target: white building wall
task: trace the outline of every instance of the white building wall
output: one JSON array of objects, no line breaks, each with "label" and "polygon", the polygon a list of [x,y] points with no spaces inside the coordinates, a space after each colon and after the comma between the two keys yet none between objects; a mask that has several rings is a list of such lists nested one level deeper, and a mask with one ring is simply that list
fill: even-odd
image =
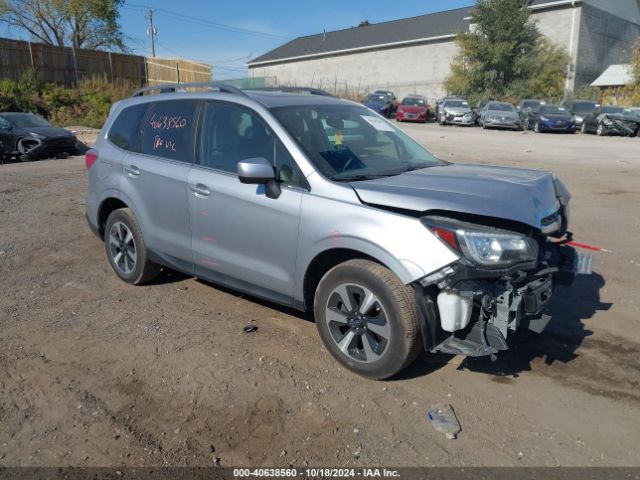
[{"label": "white building wall", "polygon": [[423,94],[431,101],[445,94],[442,84],[450,71],[450,63],[459,50],[451,39],[439,42],[422,45],[373,51],[292,62],[284,64],[251,68],[251,77],[272,77],[279,85],[311,86],[322,89],[364,93],[378,89],[391,89],[400,97],[413,93]]},{"label": "white building wall", "polygon": [[[400,97],[413,93],[423,94],[431,101],[446,94],[443,83],[450,72],[451,63],[459,51],[453,38],[421,45],[332,56],[250,68],[251,77],[270,77],[279,85],[311,86],[332,91],[356,93],[364,93],[378,89],[391,89]],[[580,9],[579,5],[573,8],[533,11],[532,16],[541,32],[566,50],[571,55],[572,65],[568,78],[567,88],[573,91],[580,25]]]}]

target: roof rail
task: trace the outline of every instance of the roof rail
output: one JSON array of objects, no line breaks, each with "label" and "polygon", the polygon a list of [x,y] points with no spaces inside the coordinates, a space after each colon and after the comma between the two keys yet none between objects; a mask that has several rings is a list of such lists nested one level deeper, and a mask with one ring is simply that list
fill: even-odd
[{"label": "roof rail", "polygon": [[133,93],[132,97],[136,97],[144,95],[145,92],[159,90],[159,93],[170,93],[179,91],[185,88],[202,87],[206,87],[212,90],[224,93],[228,93],[247,96],[243,91],[233,86],[215,82],[197,82],[193,83],[181,83],[169,84],[150,86],[139,89]]},{"label": "roof rail", "polygon": [[267,87],[247,88],[247,90],[256,91],[268,91],[288,93],[307,93],[311,95],[315,95],[324,96],[334,97],[335,96],[323,90],[315,88],[308,87],[286,86],[280,86],[278,87]]}]

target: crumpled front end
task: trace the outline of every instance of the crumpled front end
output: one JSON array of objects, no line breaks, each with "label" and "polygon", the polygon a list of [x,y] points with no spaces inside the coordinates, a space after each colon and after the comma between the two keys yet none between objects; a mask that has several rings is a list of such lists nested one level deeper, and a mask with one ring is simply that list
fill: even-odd
[{"label": "crumpled front end", "polygon": [[494,226],[478,225],[450,218],[427,217],[422,221],[446,243],[461,254],[461,260],[427,276],[414,286],[422,317],[425,348],[429,351],[476,357],[496,354],[507,349],[510,337],[519,329],[527,328],[540,333],[552,319],[543,313],[557,286],[571,286],[577,273],[590,273],[590,257],[586,258],[567,245],[572,235],[566,232],[568,217],[561,211],[546,234],[537,229],[514,231]]}]

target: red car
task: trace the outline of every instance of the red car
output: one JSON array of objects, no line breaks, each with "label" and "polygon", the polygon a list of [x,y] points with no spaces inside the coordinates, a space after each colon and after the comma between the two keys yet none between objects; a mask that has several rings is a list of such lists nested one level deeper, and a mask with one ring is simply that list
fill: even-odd
[{"label": "red car", "polygon": [[398,108],[396,118],[398,122],[406,121],[410,121],[426,123],[429,113],[429,106],[425,97],[418,95],[410,95],[403,99]]}]

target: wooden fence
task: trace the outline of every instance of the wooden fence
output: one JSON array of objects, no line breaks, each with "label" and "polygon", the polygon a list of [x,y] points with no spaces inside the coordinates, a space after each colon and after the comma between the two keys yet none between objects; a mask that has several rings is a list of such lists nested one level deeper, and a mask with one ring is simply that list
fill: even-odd
[{"label": "wooden fence", "polygon": [[103,77],[113,81],[128,81],[141,86],[178,82],[204,82],[212,80],[212,66],[179,59],[146,58],[141,56],[68,47],[60,47],[37,43],[0,38],[0,78],[8,78],[17,79],[27,71],[33,71],[39,81],[69,86],[76,84],[81,79],[95,77]]}]

